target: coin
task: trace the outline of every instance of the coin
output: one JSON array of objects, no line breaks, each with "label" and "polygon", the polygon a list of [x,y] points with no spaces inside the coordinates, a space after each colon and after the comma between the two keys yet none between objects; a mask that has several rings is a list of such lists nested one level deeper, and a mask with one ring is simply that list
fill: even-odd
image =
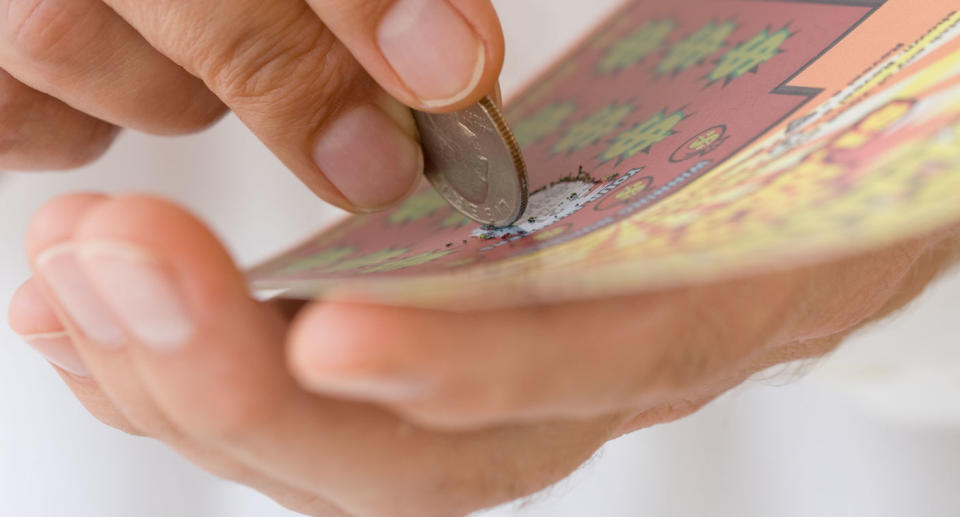
[{"label": "coin", "polygon": [[473,220],[483,224],[500,227],[512,225],[523,215],[528,199],[526,168],[519,146],[499,109],[488,96],[478,103],[463,110],[451,113],[437,114],[414,111],[415,117],[419,128],[424,155],[425,175],[440,195],[456,209]]}]

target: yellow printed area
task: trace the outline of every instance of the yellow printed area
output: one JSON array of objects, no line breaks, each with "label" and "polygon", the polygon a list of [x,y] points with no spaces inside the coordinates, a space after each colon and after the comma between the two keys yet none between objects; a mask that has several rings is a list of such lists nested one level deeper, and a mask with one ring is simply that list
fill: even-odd
[{"label": "yellow printed area", "polygon": [[[624,285],[655,285],[664,278],[712,278],[720,274],[774,267],[783,260],[796,264],[801,256],[822,257],[892,242],[960,219],[960,52],[956,52],[872,100],[863,116],[849,127],[769,161],[761,156],[739,162],[737,166],[716,169],[690,187],[625,220],[575,240],[526,256],[518,257],[490,272],[498,276],[542,271],[546,279],[575,270],[579,293],[618,291]],[[551,293],[547,279],[538,289]]]},{"label": "yellow printed area", "polygon": [[939,24],[935,28],[913,44],[880,70],[869,80],[851,94],[850,98],[857,101],[878,87],[885,83],[892,77],[910,64],[933,43],[942,38],[946,33],[960,24],[960,12],[954,12]]},{"label": "yellow printed area", "polygon": [[692,150],[701,151],[714,145],[723,135],[722,131],[718,129],[713,129],[706,133],[700,135],[687,147]]},{"label": "yellow printed area", "polygon": [[642,183],[635,183],[622,189],[615,194],[615,199],[624,202],[636,197],[643,193],[647,190],[649,185],[641,182]]},{"label": "yellow printed area", "polygon": [[[309,295],[351,281],[371,299],[414,305],[450,307],[453,299],[494,306],[574,299],[755,274],[866,252],[960,222],[960,52],[955,41],[942,46],[943,54],[928,54],[922,68],[907,66],[960,22],[960,14],[954,13],[874,76],[838,112],[792,146],[776,146],[783,134],[770,135],[682,189],[622,221],[582,235],[574,224],[558,224],[531,235],[538,250],[500,261],[466,258],[452,263],[453,269],[405,277],[376,277],[362,273],[396,271],[450,257],[451,250],[437,250],[410,257],[408,250],[390,250],[358,258],[350,248],[335,248],[310,258],[313,264],[287,264],[288,271],[358,272],[360,277],[318,280],[310,285]],[[670,131],[666,122],[672,115],[663,111],[651,125],[658,137],[642,137],[644,124],[624,127],[634,106],[613,103],[567,125],[554,149],[561,152],[604,143],[609,158],[641,152]],[[767,31],[735,48],[717,61],[718,79],[734,78],[774,55],[787,34]],[[395,225],[440,213],[437,198],[410,199]],[[642,184],[624,186],[604,199],[620,209],[642,192]],[[606,140],[614,131],[637,130],[642,136],[619,142]],[[835,97],[818,107],[810,106],[811,114],[833,105]]]}]

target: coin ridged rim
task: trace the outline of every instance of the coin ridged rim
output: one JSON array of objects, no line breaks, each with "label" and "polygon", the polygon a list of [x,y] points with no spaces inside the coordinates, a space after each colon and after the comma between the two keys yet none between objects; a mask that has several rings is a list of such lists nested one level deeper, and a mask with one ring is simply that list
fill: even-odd
[{"label": "coin ridged rim", "polygon": [[523,215],[526,211],[529,199],[529,195],[526,163],[519,145],[513,132],[510,128],[504,116],[496,104],[489,96],[485,96],[479,102],[480,106],[485,110],[494,123],[505,143],[506,143],[517,173],[521,191],[521,199],[517,219],[510,223],[512,225],[522,218]]}]

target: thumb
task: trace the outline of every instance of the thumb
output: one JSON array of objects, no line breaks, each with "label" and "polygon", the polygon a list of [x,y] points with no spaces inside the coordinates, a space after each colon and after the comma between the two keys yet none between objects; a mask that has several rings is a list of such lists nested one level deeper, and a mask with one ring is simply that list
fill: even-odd
[{"label": "thumb", "polygon": [[107,0],[108,4],[143,35],[157,49],[203,81],[304,183],[327,201],[352,211],[373,211],[393,205],[418,187],[424,165],[418,141],[411,111],[388,95],[367,73],[318,16],[299,0],[255,0],[168,2],[143,2],[136,0]]},{"label": "thumb", "polygon": [[308,0],[312,7],[372,76],[392,95],[406,104],[420,110],[441,111],[466,107],[493,91],[503,62],[504,48],[503,36],[497,14],[489,0]]}]

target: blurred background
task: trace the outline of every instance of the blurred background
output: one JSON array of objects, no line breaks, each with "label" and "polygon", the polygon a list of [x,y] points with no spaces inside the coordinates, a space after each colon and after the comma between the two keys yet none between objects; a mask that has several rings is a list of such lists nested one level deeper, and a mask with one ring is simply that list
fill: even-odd
[{"label": "blurred background", "polygon": [[[946,517],[960,514],[960,273],[943,278],[921,299],[895,317],[858,335],[833,355],[814,364],[785,366],[762,374],[695,415],[680,422],[643,431],[611,443],[569,480],[525,501],[482,514],[486,517],[638,516],[713,517],[905,516]],[[255,492],[205,475],[159,445],[106,428],[87,415],[52,370],[2,324],[0,332],[0,514],[27,517],[292,516]],[[126,132],[103,160],[83,170],[66,173],[0,176],[0,234],[4,238],[0,260],[0,308],[29,274],[22,246],[27,220],[48,199],[74,190],[146,191],[176,199],[199,214],[222,236],[242,263],[250,264],[302,238],[340,216],[308,193],[232,116],[210,131],[188,138],[158,138]],[[497,0],[509,42],[503,85],[508,97],[618,4],[616,0]]]}]

